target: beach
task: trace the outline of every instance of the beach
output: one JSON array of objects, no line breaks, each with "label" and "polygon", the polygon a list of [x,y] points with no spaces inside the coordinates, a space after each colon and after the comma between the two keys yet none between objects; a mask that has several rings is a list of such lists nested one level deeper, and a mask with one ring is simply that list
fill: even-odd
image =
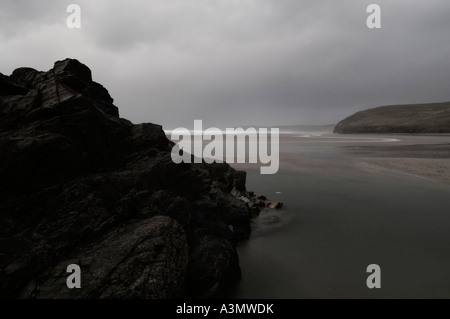
[{"label": "beach", "polygon": [[[449,176],[450,158],[450,135],[412,135],[406,134],[384,135],[340,135],[329,133],[291,132],[280,136],[280,171],[274,175],[260,175],[258,169],[249,164],[233,164],[232,167],[247,170],[247,188],[270,198],[284,203],[284,209],[263,211],[254,221],[252,234],[249,240],[241,243],[238,249],[242,271],[242,280],[235,293],[235,298],[450,298],[450,254],[447,249],[450,242],[450,180]],[[378,264],[381,268],[381,289],[368,289],[366,267],[371,264]]]},{"label": "beach", "polygon": [[[372,170],[382,169],[416,176],[445,183],[450,183],[450,145],[448,142],[450,138],[448,135],[426,136],[402,136],[395,148],[391,146],[383,147],[360,147],[354,150],[353,154],[361,156],[359,163],[361,168]],[[425,143],[423,144],[410,144],[414,142],[417,143]]]}]

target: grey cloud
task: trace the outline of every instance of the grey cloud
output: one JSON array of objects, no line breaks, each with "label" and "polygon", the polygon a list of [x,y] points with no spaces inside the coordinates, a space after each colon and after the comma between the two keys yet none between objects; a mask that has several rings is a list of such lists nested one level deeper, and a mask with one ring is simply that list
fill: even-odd
[{"label": "grey cloud", "polygon": [[39,1],[25,0],[2,0],[0,6],[0,36],[6,39],[13,37],[18,37],[23,36],[28,32],[40,26],[45,25],[59,23],[65,21],[65,17],[57,12],[64,12],[65,9],[70,2],[54,0]]},{"label": "grey cloud", "polygon": [[[369,30],[366,26],[366,6],[372,2],[348,0],[341,1],[259,0],[218,0],[86,1],[78,1],[82,9],[83,29],[71,32],[64,29],[64,23],[53,29],[54,34],[40,34],[42,48],[33,47],[39,52],[38,59],[31,60],[27,52],[13,52],[7,48],[8,43],[26,41],[25,35],[40,26],[64,21],[66,14],[55,1],[35,1],[22,12],[20,4],[27,2],[23,1],[4,1],[0,17],[11,32],[0,31],[6,39],[0,55],[10,58],[0,62],[0,68],[14,68],[21,59],[48,65],[53,61],[44,60],[56,56],[77,58],[91,67],[97,80],[109,88],[123,116],[135,121],[153,121],[171,127],[192,125],[194,119],[203,119],[212,126],[313,123],[326,124],[336,122],[355,111],[376,105],[450,100],[449,84],[450,64],[448,60],[450,45],[448,33],[450,29],[450,2],[443,0],[418,1],[402,0],[397,1],[377,0],[382,9],[382,30]],[[59,45],[44,47],[56,41]],[[28,48],[25,42],[19,48]]]}]

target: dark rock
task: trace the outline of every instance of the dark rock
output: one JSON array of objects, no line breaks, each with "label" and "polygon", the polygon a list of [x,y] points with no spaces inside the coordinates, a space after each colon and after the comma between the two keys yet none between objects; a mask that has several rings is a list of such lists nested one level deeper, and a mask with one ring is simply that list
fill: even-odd
[{"label": "dark rock", "polygon": [[234,174],[234,184],[233,186],[239,191],[246,191],[246,185],[245,187],[246,181],[246,172],[244,171],[235,171]]},{"label": "dark rock", "polygon": [[190,253],[190,258],[191,262],[188,269],[188,280],[190,281],[191,293],[196,296],[205,297],[213,295],[223,297],[223,293],[230,288],[229,284],[239,279],[241,274],[240,271],[238,257],[234,247],[231,242],[223,238],[210,235],[206,235],[198,240]]},{"label": "dark rock", "polygon": [[86,66],[75,59],[67,59],[55,62],[53,70],[54,74],[64,74],[74,76],[78,79],[82,81],[88,82],[92,82],[92,77],[91,70]]},{"label": "dark rock", "polygon": [[450,133],[450,102],[442,103],[406,105],[386,106],[365,110],[357,113],[345,119],[336,125],[334,132],[337,133],[427,133]]},{"label": "dark rock", "polygon": [[28,93],[28,89],[24,88],[25,87],[18,86],[12,83],[7,77],[0,73],[0,96],[21,95],[25,95]]},{"label": "dark rock", "polygon": [[[227,164],[174,164],[170,154],[173,143],[166,138],[161,126],[149,123],[136,125],[118,116],[118,110],[107,90],[93,81],[90,69],[76,60],[67,59],[55,63],[54,68],[46,73],[29,68],[17,68],[10,77],[0,75],[0,190],[0,297],[51,298],[138,298],[211,297],[223,290],[222,286],[240,276],[238,260],[234,244],[250,235],[250,218],[258,212],[230,194],[233,187],[241,193],[245,192],[245,173],[236,171]],[[65,283],[67,266],[72,263],[80,264],[82,271],[82,289],[69,290]]]},{"label": "dark rock", "polygon": [[[34,278],[22,291],[20,297],[25,298],[149,298],[166,298],[181,297],[183,292],[188,262],[188,246],[183,228],[171,218],[162,216],[156,216],[149,219],[137,222],[114,229],[105,235],[97,242],[75,250],[65,258],[47,269],[40,275]],[[66,267],[71,264],[79,264],[83,275],[81,281],[82,289],[67,289],[66,282],[67,276]]]}]

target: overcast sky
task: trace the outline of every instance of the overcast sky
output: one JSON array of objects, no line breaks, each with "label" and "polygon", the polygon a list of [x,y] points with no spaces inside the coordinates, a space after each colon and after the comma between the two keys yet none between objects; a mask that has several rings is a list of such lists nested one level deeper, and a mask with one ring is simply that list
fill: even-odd
[{"label": "overcast sky", "polygon": [[[194,119],[202,119],[207,126],[318,124],[333,124],[358,110],[388,104],[450,101],[450,0],[388,0],[384,1],[336,0],[98,0],[71,1],[51,0],[34,1],[18,0],[0,0],[0,72],[7,75],[20,65],[46,71],[52,68],[54,62],[68,57],[77,59],[91,68],[94,79],[109,90],[122,116],[136,123],[151,122],[162,124],[165,128],[192,127]],[[71,2],[81,6],[82,29],[68,29],[66,25],[66,8]],[[368,29],[366,8],[371,2],[381,5],[381,29]]]}]

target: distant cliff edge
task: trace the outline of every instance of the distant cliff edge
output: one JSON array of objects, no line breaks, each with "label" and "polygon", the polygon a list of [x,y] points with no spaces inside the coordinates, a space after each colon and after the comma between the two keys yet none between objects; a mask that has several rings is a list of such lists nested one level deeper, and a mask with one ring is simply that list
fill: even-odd
[{"label": "distant cliff edge", "polygon": [[334,133],[346,134],[355,133],[450,133],[450,102],[444,102],[442,103],[419,104],[405,105],[399,105],[383,106],[358,112],[343,120],[335,126]]}]

